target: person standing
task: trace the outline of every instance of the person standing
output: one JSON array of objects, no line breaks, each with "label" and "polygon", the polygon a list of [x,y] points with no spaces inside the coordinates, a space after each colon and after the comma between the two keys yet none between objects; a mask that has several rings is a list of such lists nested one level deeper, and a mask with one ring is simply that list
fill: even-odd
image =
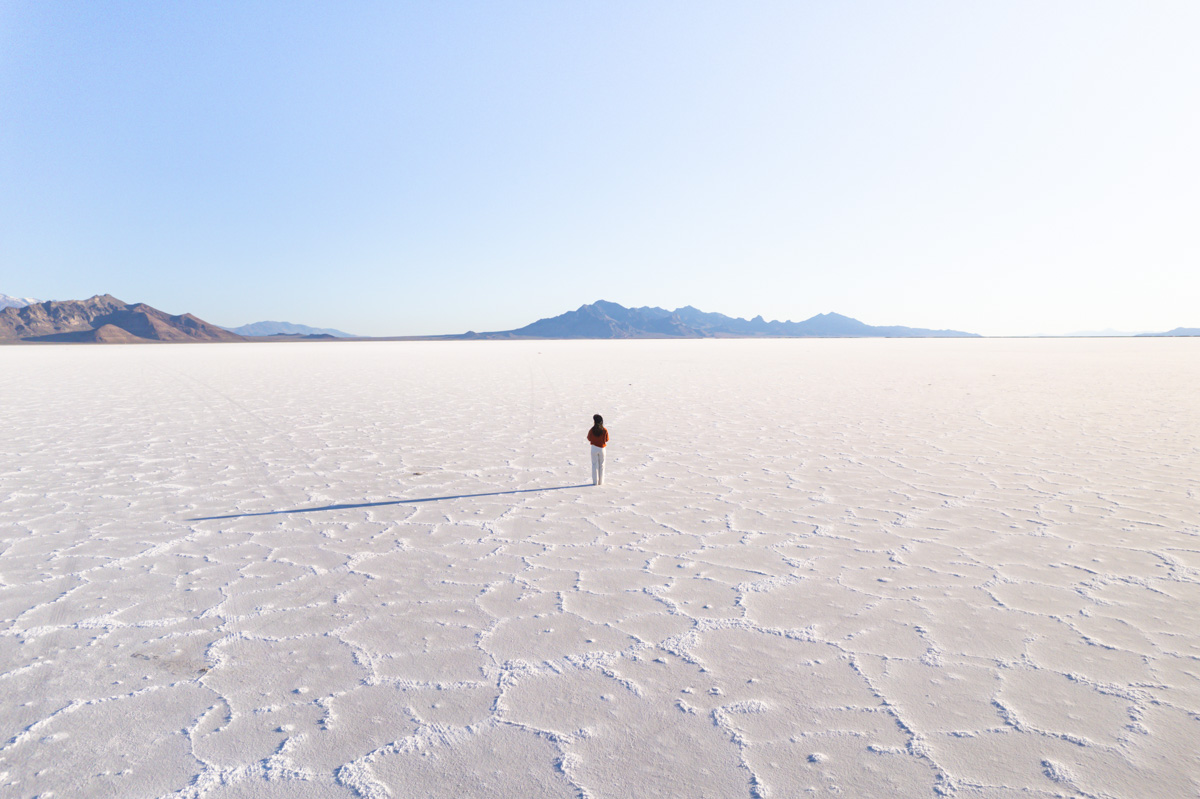
[{"label": "person standing", "polygon": [[593,485],[602,485],[604,478],[605,448],[609,438],[608,430],[603,426],[603,417],[596,413],[593,417],[594,424],[589,430],[587,436],[590,445]]}]

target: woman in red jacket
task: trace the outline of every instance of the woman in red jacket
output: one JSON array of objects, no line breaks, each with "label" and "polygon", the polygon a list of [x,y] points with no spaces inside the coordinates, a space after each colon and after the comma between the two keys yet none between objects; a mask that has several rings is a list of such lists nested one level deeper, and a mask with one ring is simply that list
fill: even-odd
[{"label": "woman in red jacket", "polygon": [[609,439],[609,433],[603,425],[602,415],[596,414],[593,416],[594,424],[588,431],[587,438],[591,446],[592,479],[594,485],[602,485],[604,476],[605,447]]}]

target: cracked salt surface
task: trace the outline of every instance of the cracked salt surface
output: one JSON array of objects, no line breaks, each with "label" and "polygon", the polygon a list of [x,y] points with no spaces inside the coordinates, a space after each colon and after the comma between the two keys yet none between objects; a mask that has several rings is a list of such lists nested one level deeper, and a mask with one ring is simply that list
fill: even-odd
[{"label": "cracked salt surface", "polygon": [[[1200,340],[1056,340],[369,343],[2,348],[0,471],[0,795],[133,797],[738,796],[1184,797],[1200,794],[1200,452]],[[613,433],[605,487],[590,487],[584,431],[593,412],[603,412]]]}]

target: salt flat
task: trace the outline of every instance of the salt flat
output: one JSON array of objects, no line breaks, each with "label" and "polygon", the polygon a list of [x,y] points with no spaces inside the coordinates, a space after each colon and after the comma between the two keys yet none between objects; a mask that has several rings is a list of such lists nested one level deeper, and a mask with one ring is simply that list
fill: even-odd
[{"label": "salt flat", "polygon": [[[878,340],[348,343],[0,348],[0,792],[3,796],[370,797],[744,797],[748,796],[1185,797],[1200,791],[1200,340]],[[591,487],[585,434],[593,412],[603,413],[611,433],[607,486]]]}]

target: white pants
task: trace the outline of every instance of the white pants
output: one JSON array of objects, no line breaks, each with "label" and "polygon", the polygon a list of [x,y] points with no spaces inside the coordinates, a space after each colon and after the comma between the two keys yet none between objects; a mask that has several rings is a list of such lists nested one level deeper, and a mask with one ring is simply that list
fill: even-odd
[{"label": "white pants", "polygon": [[592,476],[594,486],[603,484],[605,456],[605,448],[590,445],[591,454]]}]

